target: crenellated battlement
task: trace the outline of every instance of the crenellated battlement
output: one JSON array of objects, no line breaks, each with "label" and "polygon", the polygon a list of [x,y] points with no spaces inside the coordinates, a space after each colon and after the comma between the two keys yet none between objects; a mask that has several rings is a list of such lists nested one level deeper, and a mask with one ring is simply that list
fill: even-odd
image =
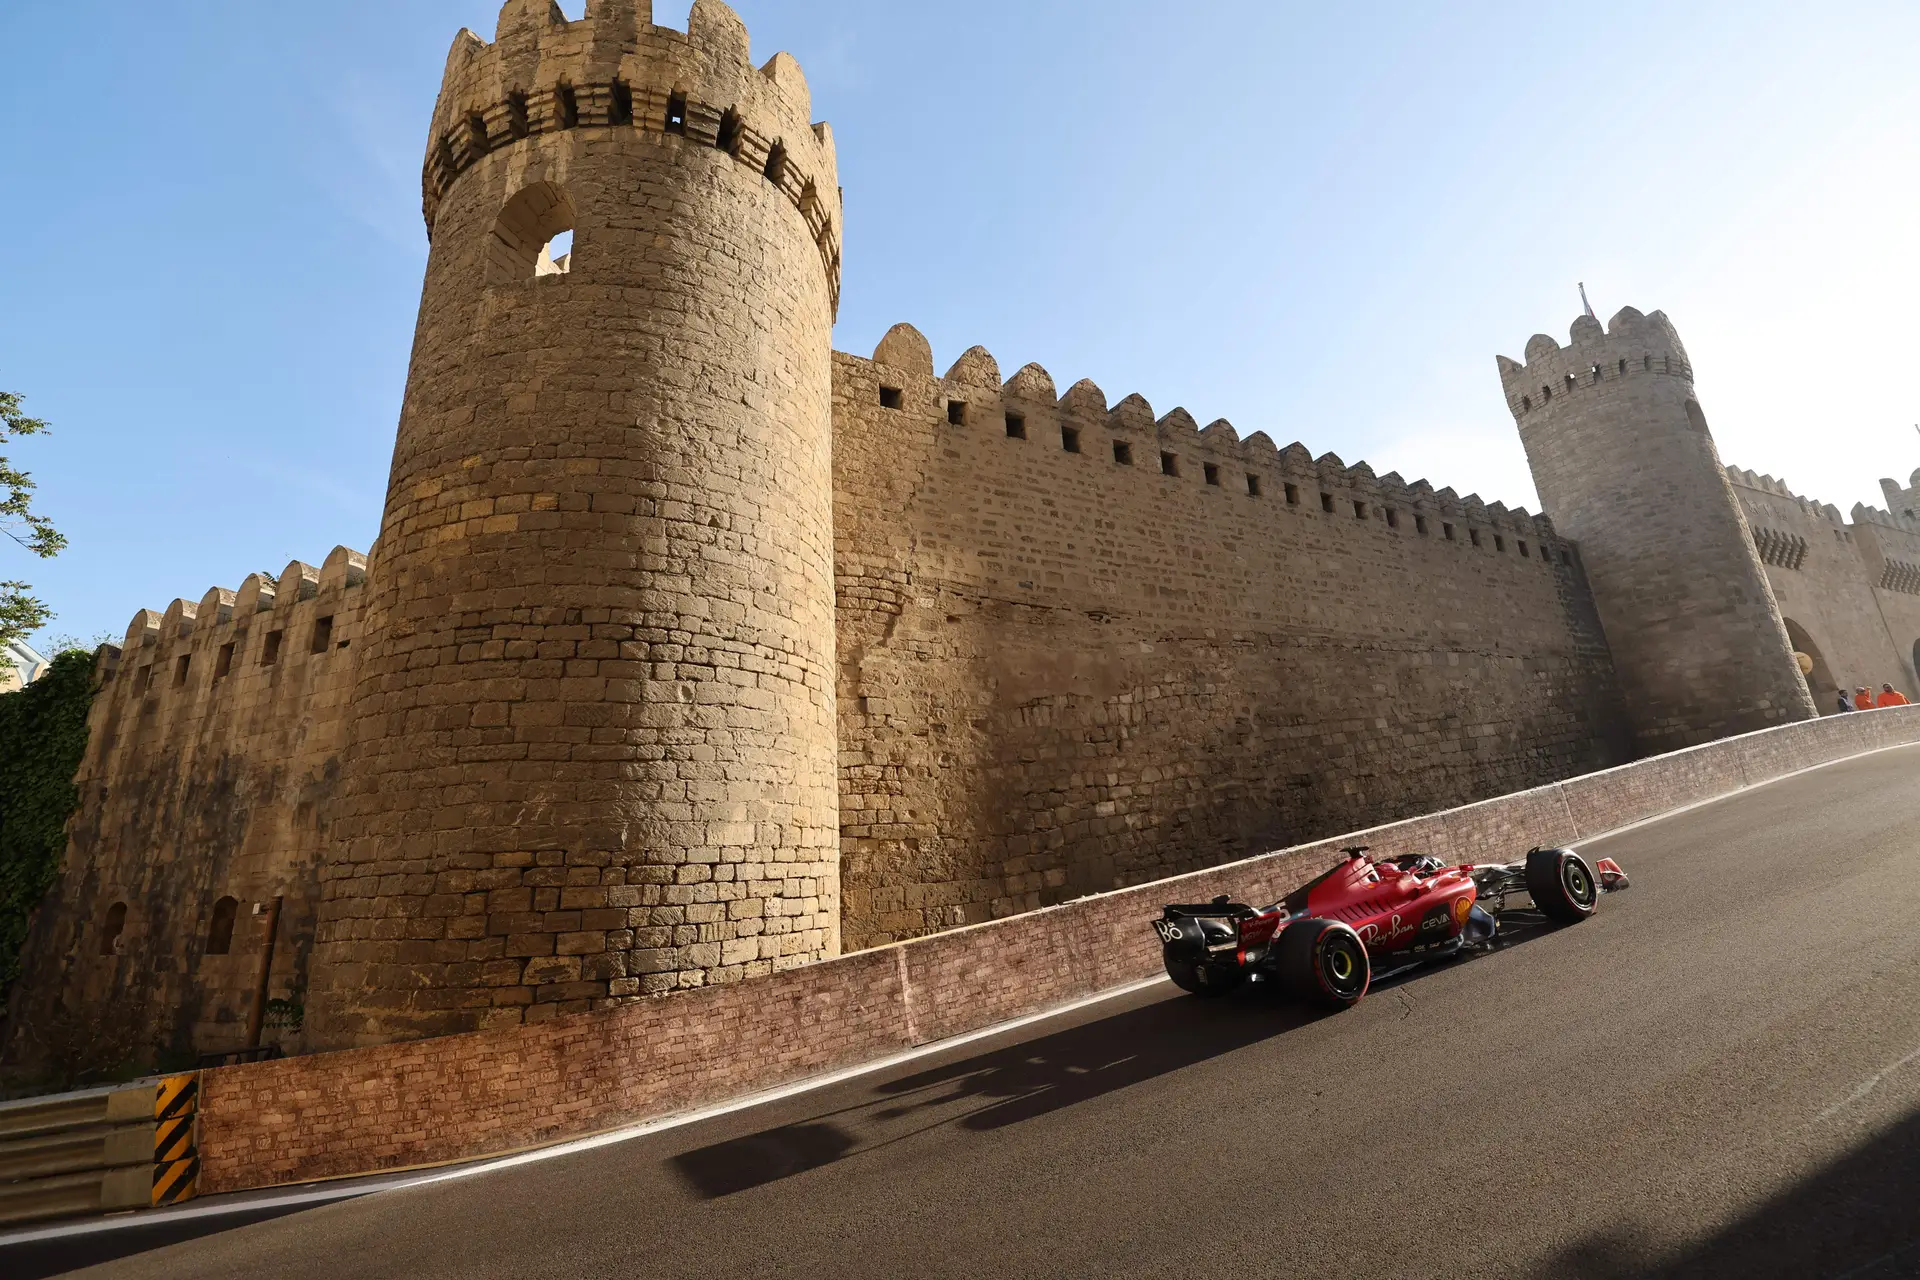
[{"label": "crenellated battlement", "polygon": [[[1378,476],[1367,462],[1347,463],[1331,451],[1316,458],[1299,441],[1279,448],[1264,430],[1243,437],[1231,422],[1219,417],[1202,428],[1190,410],[1178,406],[1158,416],[1144,396],[1131,393],[1109,407],[1105,392],[1091,380],[1077,381],[1061,396],[1049,371],[1031,362],[1002,382],[998,360],[982,346],[970,348],[937,377],[929,343],[912,325],[901,323],[889,330],[872,353],[876,401],[887,408],[897,395],[901,411],[955,427],[1004,425],[1008,439],[1037,439],[1044,429],[1068,451],[1111,463],[1117,476],[1145,470],[1171,479],[1230,489],[1248,498],[1369,520],[1420,531],[1433,516],[1436,536],[1459,521],[1458,541],[1469,542],[1467,525],[1565,549],[1549,518],[1431,485],[1427,480],[1407,481],[1395,471]],[[1505,551],[1504,536],[1492,544]]]},{"label": "crenellated battlement", "polygon": [[507,0],[491,45],[464,28],[454,40],[436,105],[423,170],[423,213],[430,235],[442,200],[454,181],[485,158],[527,139],[572,131],[622,129],[724,151],[782,193],[801,215],[821,255],[835,309],[839,299],[841,202],[833,135],[828,124],[811,122],[810,91],[798,63],[783,51],[756,70],[750,62],[747,28],[735,12],[719,0],[695,0],[684,32],[652,24],[650,0],[593,0],[583,18],[569,22],[551,0]]},{"label": "crenellated battlement", "polygon": [[178,597],[162,612],[142,608],[133,616],[114,662],[132,662],[137,655],[185,641],[203,642],[209,634],[248,625],[256,615],[285,613],[299,603],[361,587],[367,579],[367,555],[339,545],[319,568],[298,560],[290,562],[279,574],[250,573],[237,590],[214,586],[197,602]]},{"label": "crenellated battlement", "polygon": [[1661,310],[1646,315],[1631,307],[1622,307],[1603,330],[1597,318],[1584,314],[1572,322],[1569,346],[1563,347],[1548,334],[1536,334],[1526,343],[1524,364],[1503,355],[1495,357],[1509,406],[1518,422],[1564,398],[1608,387],[1624,379],[1647,376],[1676,377],[1690,383],[1693,371],[1677,332]]},{"label": "crenellated battlement", "polygon": [[1843,529],[1846,522],[1836,506],[1830,503],[1822,503],[1793,491],[1784,481],[1765,474],[1760,474],[1729,464],[1724,469],[1729,481],[1737,486],[1787,499],[1796,504],[1809,519],[1830,524],[1837,529]]}]

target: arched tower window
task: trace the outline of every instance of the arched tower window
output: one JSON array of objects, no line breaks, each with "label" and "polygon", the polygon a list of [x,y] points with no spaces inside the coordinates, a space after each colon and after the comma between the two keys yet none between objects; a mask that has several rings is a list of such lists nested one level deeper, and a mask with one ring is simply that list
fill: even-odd
[{"label": "arched tower window", "polygon": [[215,902],[208,932],[206,953],[210,955],[224,955],[230,952],[238,904],[233,896],[223,896]]},{"label": "arched tower window", "polygon": [[108,909],[102,928],[99,953],[105,957],[119,954],[121,936],[123,932],[128,908],[126,902],[115,902]]},{"label": "arched tower window", "polygon": [[494,226],[488,246],[488,270],[493,283],[509,283],[542,275],[567,273],[571,266],[571,237],[575,224],[575,209],[565,188],[550,182],[540,182],[524,188],[507,202]]}]

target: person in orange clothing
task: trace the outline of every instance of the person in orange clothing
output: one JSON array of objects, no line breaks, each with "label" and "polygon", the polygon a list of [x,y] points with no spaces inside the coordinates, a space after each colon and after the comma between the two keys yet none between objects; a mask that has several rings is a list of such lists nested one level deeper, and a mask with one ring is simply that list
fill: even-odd
[{"label": "person in orange clothing", "polygon": [[1908,705],[1909,701],[1904,695],[1894,689],[1890,683],[1883,683],[1881,692],[1876,701],[1875,705],[1881,708],[1904,705]]},{"label": "person in orange clothing", "polygon": [[1867,686],[1861,686],[1856,688],[1853,700],[1854,710],[1867,710],[1874,709],[1876,704],[1872,691]]}]

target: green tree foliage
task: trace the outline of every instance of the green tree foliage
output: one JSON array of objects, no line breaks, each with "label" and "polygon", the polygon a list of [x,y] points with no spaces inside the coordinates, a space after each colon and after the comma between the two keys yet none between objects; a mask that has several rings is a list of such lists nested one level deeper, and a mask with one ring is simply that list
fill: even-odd
[{"label": "green tree foliage", "polygon": [[18,975],[29,915],[55,881],[65,849],[65,826],[79,799],[73,780],[88,740],[88,713],[94,693],[93,654],[72,649],[56,656],[42,678],[16,692],[0,695],[0,1010],[4,1009],[5,993]]},{"label": "green tree foliage", "polygon": [[[51,558],[67,545],[48,518],[34,513],[31,506],[35,485],[29,474],[12,466],[5,456],[0,454],[0,532],[36,557]],[[0,646],[39,629],[53,615],[41,601],[28,594],[29,585],[22,581],[0,581]],[[0,446],[17,436],[37,435],[50,430],[46,421],[25,416],[20,395],[0,391]]]}]

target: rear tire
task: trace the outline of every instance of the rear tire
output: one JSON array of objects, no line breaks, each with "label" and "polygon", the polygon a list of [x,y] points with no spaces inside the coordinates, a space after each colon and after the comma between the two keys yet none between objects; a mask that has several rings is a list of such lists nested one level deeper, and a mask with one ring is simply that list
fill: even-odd
[{"label": "rear tire", "polygon": [[1364,945],[1355,930],[1337,920],[1311,919],[1294,922],[1284,929],[1275,948],[1275,966],[1279,980],[1296,998],[1325,1007],[1339,1009],[1351,1007],[1363,997],[1371,980],[1370,960]]},{"label": "rear tire", "polygon": [[1185,992],[1205,998],[1223,995],[1239,986],[1245,975],[1237,968],[1230,969],[1199,963],[1166,959],[1163,963],[1170,979]]},{"label": "rear tire", "polygon": [[1591,867],[1582,856],[1570,849],[1536,849],[1527,854],[1525,883],[1536,907],[1553,921],[1569,924],[1584,920],[1593,914],[1598,902],[1599,883]]}]

